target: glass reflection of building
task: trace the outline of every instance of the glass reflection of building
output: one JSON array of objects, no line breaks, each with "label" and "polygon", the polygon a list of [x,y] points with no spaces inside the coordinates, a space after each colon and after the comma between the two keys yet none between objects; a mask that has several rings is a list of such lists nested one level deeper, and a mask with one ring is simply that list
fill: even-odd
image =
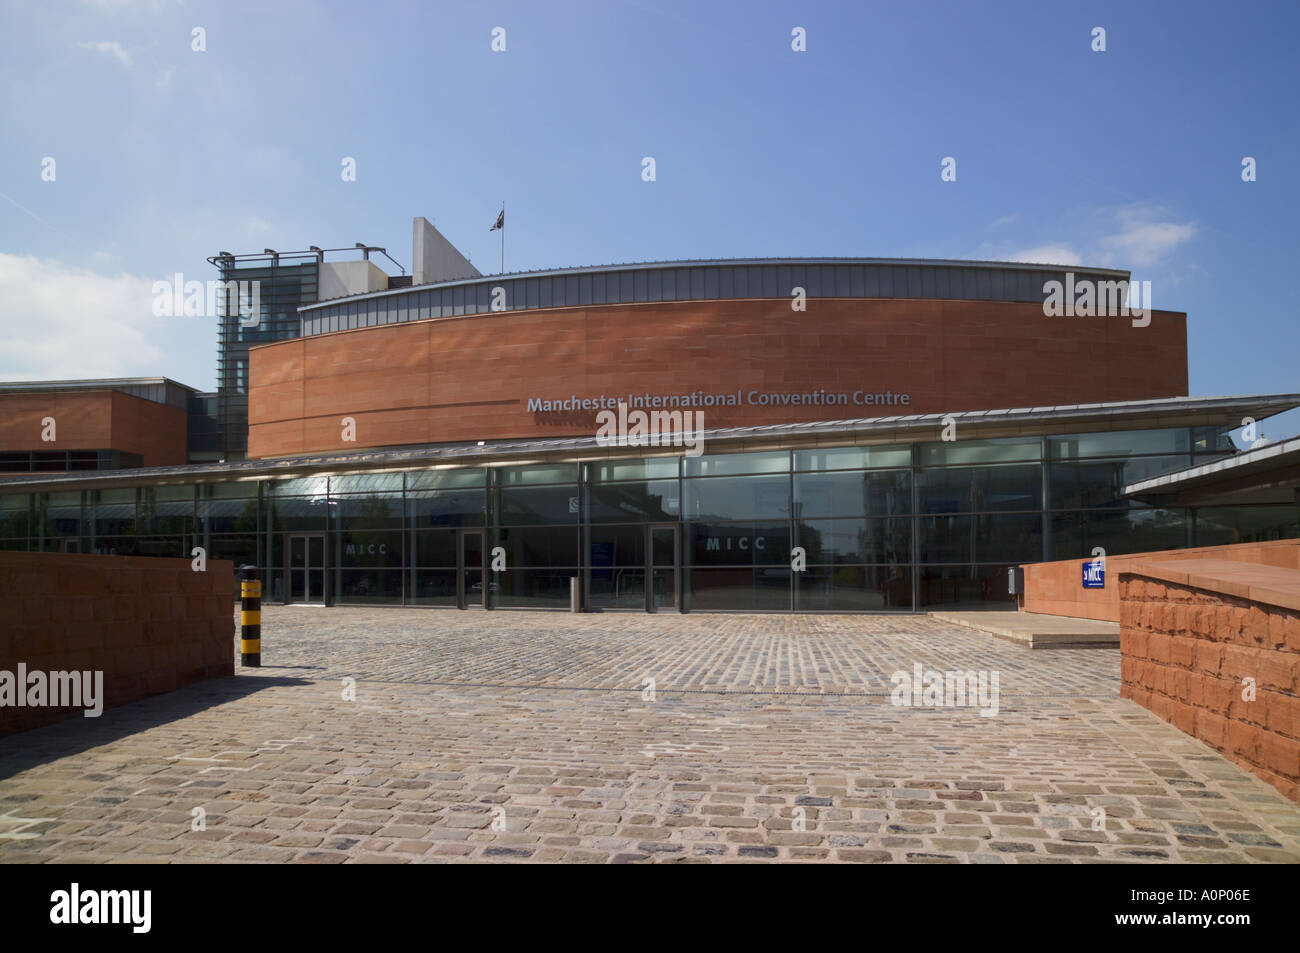
[{"label": "glass reflection of building", "polygon": [[[268,600],[364,604],[568,608],[571,578],[578,577],[589,609],[682,608],[695,611],[907,611],[941,607],[1002,607],[1007,599],[1006,568],[1019,562],[1088,557],[1096,546],[1111,554],[1300,536],[1300,507],[1294,504],[1194,508],[1154,507],[1124,496],[1125,485],[1231,454],[1226,427],[1184,427],[1154,430],[786,450],[522,465],[458,467],[141,487],[0,493],[0,549],[190,556],[192,546],[204,546],[208,557],[261,567]],[[791,550],[805,550],[807,570],[791,571]],[[506,571],[492,571],[495,555],[504,557]]]}]

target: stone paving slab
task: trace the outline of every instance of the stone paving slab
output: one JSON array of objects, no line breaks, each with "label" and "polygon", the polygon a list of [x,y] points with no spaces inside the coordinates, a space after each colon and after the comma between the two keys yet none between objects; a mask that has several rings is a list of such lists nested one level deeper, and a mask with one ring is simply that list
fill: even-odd
[{"label": "stone paving slab", "polygon": [[972,612],[930,612],[930,617],[938,621],[986,632],[996,638],[1033,649],[1052,648],[1118,648],[1120,644],[1119,625],[1113,622],[1017,611],[976,611]]},{"label": "stone paving slab", "polygon": [[[638,616],[281,609],[263,617],[273,666],[187,687],[171,694],[0,740],[0,862],[916,862],[1300,862],[1300,806],[1118,694],[1118,652],[1033,653],[922,617]],[[986,669],[1006,661],[996,717],[968,708],[913,708],[890,705],[887,673],[913,664]],[[815,693],[815,686],[863,686],[869,693]],[[639,687],[646,674],[657,679],[653,700]],[[466,659],[442,657],[461,646],[478,646]],[[343,677],[355,678],[355,700],[345,700]],[[530,685],[485,684],[485,677],[526,682]]]}]

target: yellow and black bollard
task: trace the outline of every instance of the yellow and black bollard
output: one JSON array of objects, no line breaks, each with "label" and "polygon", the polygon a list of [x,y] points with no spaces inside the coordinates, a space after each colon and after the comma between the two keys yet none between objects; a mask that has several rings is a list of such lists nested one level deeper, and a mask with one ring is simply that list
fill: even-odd
[{"label": "yellow and black bollard", "polygon": [[256,567],[249,565],[241,566],[241,665],[247,667],[260,667],[261,661],[260,626],[260,608],[261,584]]}]

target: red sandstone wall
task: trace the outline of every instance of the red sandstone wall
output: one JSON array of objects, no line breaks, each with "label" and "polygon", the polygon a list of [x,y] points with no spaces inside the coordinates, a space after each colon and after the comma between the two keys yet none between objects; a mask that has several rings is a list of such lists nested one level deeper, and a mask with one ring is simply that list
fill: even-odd
[{"label": "red sandstone wall", "polygon": [[[114,450],[142,454],[144,466],[165,466],[186,463],[186,413],[182,409],[107,389],[96,391],[79,391],[44,393],[21,393],[0,395],[0,451]],[[41,438],[44,417],[54,417],[56,442],[45,442]]]},{"label": "red sandstone wall", "polygon": [[1112,556],[1106,557],[1106,588],[1084,590],[1081,585],[1081,564],[1089,560],[1077,559],[1025,565],[1025,594],[1020,606],[1024,611],[1116,622],[1120,621],[1120,591],[1118,580],[1120,574],[1143,562],[1197,558],[1226,560],[1300,570],[1300,539],[1247,543]]},{"label": "red sandstone wall", "polygon": [[[1148,328],[1135,328],[1124,319],[1048,319],[1034,303],[883,299],[815,299],[805,312],[792,312],[788,299],[711,301],[533,310],[386,325],[269,344],[250,350],[249,456],[259,457],[365,447],[523,437],[595,435],[595,411],[553,416],[527,413],[528,397],[594,397],[602,394],[766,391],[907,392],[909,405],[707,408],[707,428],[1178,396],[1187,394],[1185,315],[1156,311]],[[347,415],[356,419],[356,443],[343,443],[340,420]]]},{"label": "red sandstone wall", "polygon": [[[1136,564],[1120,576],[1122,677],[1121,693],[1273,785],[1290,799],[1300,799],[1300,571],[1246,565],[1220,560],[1194,560]],[[1255,700],[1243,699],[1244,678],[1255,679]]]},{"label": "red sandstone wall", "polygon": [[[206,573],[193,572],[188,559],[42,553],[0,552],[0,591],[4,598],[4,621],[0,628],[0,670],[16,673],[20,661],[31,671],[103,670],[105,707],[113,707],[172,690],[199,679],[233,675],[234,625],[231,612],[235,584],[233,562],[225,560],[208,561]],[[0,736],[71,717],[83,718],[81,709],[0,707]]]}]

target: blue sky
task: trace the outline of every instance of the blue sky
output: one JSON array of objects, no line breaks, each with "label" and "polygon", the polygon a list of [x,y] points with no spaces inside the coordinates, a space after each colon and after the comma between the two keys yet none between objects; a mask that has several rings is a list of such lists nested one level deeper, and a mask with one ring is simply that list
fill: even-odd
[{"label": "blue sky", "polygon": [[[379,244],[410,269],[411,217],[424,214],[484,271],[496,270],[498,237],[487,230],[503,198],[507,203],[506,270],[677,258],[836,255],[1037,260],[1122,267],[1152,282],[1155,307],[1188,312],[1191,393],[1300,392],[1300,324],[1293,290],[1300,191],[1299,58],[1293,53],[1300,3],[751,3],[645,0],[418,3],[193,3],[99,0],[4,6],[0,26],[0,380],[162,373],[201,388],[214,386],[215,330],[209,318],[154,318],[149,285],[176,272],[204,281],[216,275],[204,259],[215,252]],[[1300,413],[1263,429],[1273,439],[1300,430]],[[957,158],[957,182],[940,181],[942,157]],[[1242,157],[1257,159],[1257,182],[1241,181]],[[341,181],[342,157],[357,159],[357,181]],[[807,52],[791,51],[791,29],[806,28]],[[655,157],[657,181],[641,181],[642,157]],[[1106,53],[1091,51],[1093,27],[1106,28]],[[506,52],[489,48],[496,26],[506,28]],[[43,158],[55,158],[56,181],[41,181]],[[206,52],[191,50],[193,28],[206,30]]]}]

